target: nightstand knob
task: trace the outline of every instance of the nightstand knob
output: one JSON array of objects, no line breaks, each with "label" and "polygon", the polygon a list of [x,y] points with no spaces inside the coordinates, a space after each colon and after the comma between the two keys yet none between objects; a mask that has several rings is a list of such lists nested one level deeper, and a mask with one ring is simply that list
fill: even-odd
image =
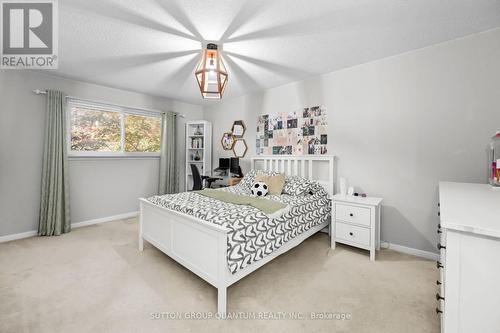
[{"label": "nightstand knob", "polygon": [[439,268],[443,268],[444,266],[440,263],[442,262],[438,261],[436,262],[436,266],[439,270]]},{"label": "nightstand knob", "polygon": [[443,311],[442,311],[438,308],[436,308],[436,313],[439,314],[443,313]]},{"label": "nightstand knob", "polygon": [[349,217],[353,217],[354,216],[353,213],[348,214],[351,216]]},{"label": "nightstand knob", "polygon": [[352,236],[353,236],[353,232],[349,232],[349,235]]},{"label": "nightstand knob", "polygon": [[436,284],[439,285],[443,284],[438,280],[436,280]]},{"label": "nightstand knob", "polygon": [[440,301],[438,300],[444,300],[445,298],[440,295],[438,294],[440,293],[436,293],[436,300]]},{"label": "nightstand knob", "polygon": [[441,245],[439,242],[437,245],[437,247],[439,250],[444,249],[446,249],[446,247]]}]

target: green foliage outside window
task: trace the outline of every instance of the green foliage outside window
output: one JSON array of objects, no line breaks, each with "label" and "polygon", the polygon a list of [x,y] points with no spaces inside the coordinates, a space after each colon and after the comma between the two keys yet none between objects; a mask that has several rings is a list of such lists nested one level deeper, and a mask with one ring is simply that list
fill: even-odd
[{"label": "green foliage outside window", "polygon": [[81,106],[75,106],[71,108],[70,120],[71,124],[71,150],[83,152],[122,152],[121,142],[122,132],[122,116],[125,117],[125,135],[123,148],[125,152],[160,152],[161,122],[161,117],[126,114],[119,112],[103,110],[96,108]]},{"label": "green foliage outside window", "polygon": [[125,151],[130,152],[160,152],[160,147],[161,119],[157,117],[150,117],[138,115],[126,115],[125,128]]},{"label": "green foliage outside window", "polygon": [[116,112],[106,112],[99,110],[95,110],[84,108],[74,108],[71,113],[71,150],[76,151],[118,152],[121,151],[121,114]]}]

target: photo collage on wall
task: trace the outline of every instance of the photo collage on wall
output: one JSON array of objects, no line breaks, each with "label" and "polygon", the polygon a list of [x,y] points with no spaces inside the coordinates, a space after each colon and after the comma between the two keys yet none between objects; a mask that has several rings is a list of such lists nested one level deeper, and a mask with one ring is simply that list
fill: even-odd
[{"label": "photo collage on wall", "polygon": [[292,112],[263,115],[259,116],[257,121],[256,148],[257,155],[288,155],[327,154],[327,124],[326,109],[320,106],[315,106]]}]

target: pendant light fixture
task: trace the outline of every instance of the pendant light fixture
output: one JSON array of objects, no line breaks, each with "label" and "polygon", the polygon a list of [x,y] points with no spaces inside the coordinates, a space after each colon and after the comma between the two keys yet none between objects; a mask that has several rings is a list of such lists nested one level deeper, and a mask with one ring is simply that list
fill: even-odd
[{"label": "pendant light fixture", "polygon": [[200,62],[196,68],[195,75],[203,98],[210,99],[221,99],[228,80],[228,76],[226,68],[219,53],[217,44],[209,43],[204,51]]}]

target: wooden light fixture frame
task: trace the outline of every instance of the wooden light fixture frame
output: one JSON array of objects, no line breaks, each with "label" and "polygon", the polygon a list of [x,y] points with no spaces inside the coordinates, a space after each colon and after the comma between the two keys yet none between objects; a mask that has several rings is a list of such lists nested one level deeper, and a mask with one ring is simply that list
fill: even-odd
[{"label": "wooden light fixture frame", "polygon": [[[202,58],[200,62],[196,68],[195,75],[201,94],[203,98],[216,98],[221,99],[225,90],[228,80],[228,75],[227,70],[222,58],[218,49],[218,45],[213,43],[209,43],[204,50]],[[204,89],[207,78],[206,77],[209,70],[207,66],[207,61],[210,59],[214,59],[216,66],[215,70],[217,79],[217,92],[205,90]],[[216,97],[208,97],[207,94],[216,94]],[[225,80],[222,82],[221,76],[225,76]],[[201,75],[201,78],[198,76]]]}]

